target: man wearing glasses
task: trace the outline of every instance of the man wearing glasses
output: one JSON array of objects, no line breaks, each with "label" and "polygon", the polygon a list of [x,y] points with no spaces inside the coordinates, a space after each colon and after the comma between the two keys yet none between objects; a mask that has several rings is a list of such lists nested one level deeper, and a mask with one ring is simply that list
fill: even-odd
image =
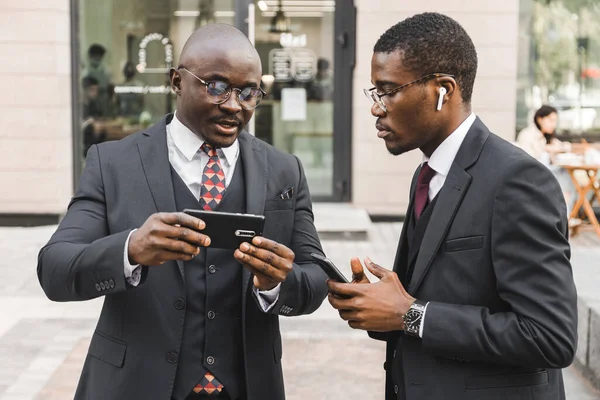
[{"label": "man wearing glasses", "polygon": [[377,135],[394,156],[418,148],[423,154],[423,161],[414,174],[410,192],[410,200],[394,264],[389,271],[367,259],[364,266],[380,280],[371,284],[359,259],[350,260],[354,278],[351,284],[329,283],[329,301],[352,328],[367,330],[373,338],[386,341],[386,399],[420,400],[519,399],[557,400],[565,398],[561,369],[573,362],[577,340],[577,299],[571,268],[566,210],[559,185],[549,170],[524,152],[492,133],[471,111],[471,99],[477,67],[477,52],[465,30],[453,19],[437,13],[423,13],[407,19],[390,28],[376,43],[371,64],[372,89],[365,91],[372,103],[371,112],[376,118]]},{"label": "man wearing glasses", "polygon": [[[90,346],[75,399],[227,399],[278,400],[284,398],[281,363],[282,349],[278,315],[292,316],[311,313],[318,308],[327,294],[326,275],[311,260],[310,253],[323,254],[313,222],[310,196],[302,166],[296,157],[280,152],[243,131],[265,93],[259,86],[262,73],[259,55],[246,37],[232,26],[214,24],[199,29],[186,42],[177,67],[170,72],[171,84],[177,96],[177,112],[144,131],[120,141],[91,146],[79,187],[59,228],[39,254],[38,275],[46,295],[53,301],[81,301],[104,296],[104,306]],[[184,208],[265,215],[264,236],[233,251],[207,247],[211,239],[203,234],[204,222],[181,212]]]}]

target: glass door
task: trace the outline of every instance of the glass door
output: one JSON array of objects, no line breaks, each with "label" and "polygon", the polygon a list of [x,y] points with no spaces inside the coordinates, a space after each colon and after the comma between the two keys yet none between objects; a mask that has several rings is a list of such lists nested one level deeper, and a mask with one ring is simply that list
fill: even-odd
[{"label": "glass door", "polygon": [[[280,0],[246,1],[246,8],[238,1],[239,8],[235,13],[246,13],[235,19],[240,23],[243,17],[245,26],[241,26],[253,41],[263,64],[262,84],[268,94],[256,111],[250,130],[259,138],[284,151],[294,154],[302,161],[313,199],[319,201],[349,201],[351,119],[350,114],[353,58],[346,57],[344,52],[353,54],[353,28],[354,18],[354,8],[351,2],[317,0],[305,1]],[[341,3],[349,3],[350,7],[340,8]],[[349,21],[348,26],[344,26],[344,20]]]}]

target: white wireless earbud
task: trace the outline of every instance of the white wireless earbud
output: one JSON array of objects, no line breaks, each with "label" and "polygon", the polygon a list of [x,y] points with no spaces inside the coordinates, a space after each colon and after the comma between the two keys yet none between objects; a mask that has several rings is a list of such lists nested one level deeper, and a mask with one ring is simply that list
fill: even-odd
[{"label": "white wireless earbud", "polygon": [[443,102],[443,98],[447,91],[445,88],[446,87],[441,87],[439,91],[439,96],[437,105],[437,109],[439,112],[442,108]]}]

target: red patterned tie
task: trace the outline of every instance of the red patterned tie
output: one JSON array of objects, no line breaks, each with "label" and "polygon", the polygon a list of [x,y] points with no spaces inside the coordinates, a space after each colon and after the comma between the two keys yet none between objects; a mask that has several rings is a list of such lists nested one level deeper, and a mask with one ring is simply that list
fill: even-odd
[{"label": "red patterned tie", "polygon": [[414,211],[416,219],[418,220],[426,207],[428,203],[429,184],[432,178],[435,176],[436,172],[429,166],[427,162],[424,162],[419,173],[417,183],[417,187],[415,195],[415,200]]},{"label": "red patterned tie", "polygon": [[200,382],[194,387],[193,392],[195,395],[187,397],[192,399],[196,395],[200,396],[201,395],[212,395],[217,396],[221,393],[223,389],[223,385],[210,373],[206,373]]},{"label": "red patterned tie", "polygon": [[222,200],[226,187],[225,175],[222,169],[216,149],[206,142],[201,146],[201,150],[205,152],[209,157],[209,161],[205,167],[203,172],[201,184],[200,201],[201,205],[204,210],[211,211],[215,209]]}]

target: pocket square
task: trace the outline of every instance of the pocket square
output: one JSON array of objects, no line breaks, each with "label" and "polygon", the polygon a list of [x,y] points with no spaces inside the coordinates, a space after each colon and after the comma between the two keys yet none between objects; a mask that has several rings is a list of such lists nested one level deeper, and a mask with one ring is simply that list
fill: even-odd
[{"label": "pocket square", "polygon": [[276,199],[289,199],[293,198],[294,194],[294,187],[292,186],[288,186],[278,195],[277,195]]}]

